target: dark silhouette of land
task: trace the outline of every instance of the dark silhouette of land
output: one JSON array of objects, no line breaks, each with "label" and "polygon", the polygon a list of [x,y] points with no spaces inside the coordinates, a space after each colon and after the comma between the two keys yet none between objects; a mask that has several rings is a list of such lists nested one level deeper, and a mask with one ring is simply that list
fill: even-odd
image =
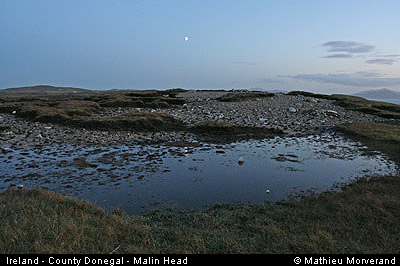
[{"label": "dark silhouette of land", "polygon": [[400,99],[400,92],[395,91],[388,89],[384,88],[382,89],[374,90],[362,91],[358,93],[354,94],[354,96],[357,96],[369,99]]},{"label": "dark silhouette of land", "polygon": [[58,87],[47,85],[37,85],[33,86],[19,87],[13,88],[9,88],[1,90],[0,91],[1,94],[15,95],[18,94],[33,94],[37,95],[44,94],[71,94],[84,93],[88,93],[92,92],[91,90],[69,87]]}]

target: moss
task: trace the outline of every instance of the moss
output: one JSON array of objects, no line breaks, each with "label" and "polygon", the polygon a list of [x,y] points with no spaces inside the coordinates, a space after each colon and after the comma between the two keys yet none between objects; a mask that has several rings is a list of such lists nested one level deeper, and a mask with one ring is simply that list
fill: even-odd
[{"label": "moss", "polygon": [[400,105],[390,103],[368,100],[361,97],[346,95],[336,94],[330,95],[316,94],[308,92],[298,91],[293,91],[288,93],[288,95],[299,95],[316,98],[323,99],[332,100],[334,104],[342,107],[348,110],[361,112],[378,116],[385,118],[400,119]]},{"label": "moss", "polygon": [[287,95],[291,95],[295,96],[299,95],[303,96],[316,98],[323,99],[329,99],[329,95],[320,94],[310,93],[312,92],[300,91],[290,91],[292,92],[288,92]]},{"label": "moss", "polygon": [[361,141],[367,145],[370,150],[379,150],[384,152],[388,154],[391,158],[393,160],[400,164],[400,125],[395,125],[380,123],[347,123],[340,125],[336,126],[336,130],[340,131],[344,133],[349,137],[356,140]]},{"label": "moss", "polygon": [[271,129],[262,127],[254,127],[237,125],[226,122],[216,121],[206,121],[197,124],[190,128],[190,132],[191,131],[197,134],[206,135],[212,135],[218,137],[233,137],[237,138],[244,137],[250,137],[263,138],[270,137],[274,135],[282,135],[283,131],[275,129]]},{"label": "moss", "polygon": [[263,98],[272,97],[275,95],[273,93],[263,92],[253,92],[248,91],[244,92],[231,92],[221,96],[217,98],[218,101],[225,102],[239,102],[243,101],[254,100],[259,98]]},{"label": "moss", "polygon": [[153,114],[147,113],[133,114],[129,116],[123,116],[104,118],[97,117],[96,114],[100,112],[102,107],[140,107],[163,108],[170,108],[174,106],[183,104],[186,100],[179,98],[165,96],[159,91],[145,91],[141,92],[130,93],[130,97],[127,93],[104,93],[94,94],[90,96],[65,98],[57,97],[50,97],[16,98],[5,100],[0,104],[0,112],[15,113],[16,116],[34,121],[54,123],[77,127],[82,127],[91,129],[112,130],[151,131],[178,130],[186,129],[183,124],[167,114]]},{"label": "moss", "polygon": [[136,107],[159,108],[173,108],[179,105],[183,105],[186,101],[182,98],[180,98],[165,96],[157,91],[151,92],[153,91],[145,92],[135,92],[119,94],[107,94],[91,99],[97,102],[103,107]]},{"label": "moss", "polygon": [[161,131],[180,130],[184,130],[185,126],[180,122],[171,116],[167,114],[161,113],[146,113],[142,112],[142,113],[133,114],[128,116],[126,115],[122,116],[99,118],[92,118],[76,120],[72,120],[69,122],[73,125],[90,129],[103,130],[112,130],[135,131]]},{"label": "moss", "polygon": [[318,196],[305,197],[300,200],[273,204],[268,203],[257,205],[240,204],[234,205],[217,205],[202,211],[178,213],[154,211],[143,216],[128,216],[119,210],[109,213],[89,203],[43,190],[8,190],[0,195],[0,253],[108,253],[118,247],[117,253],[273,253],[393,253],[398,254],[400,250],[400,177],[385,177],[376,179],[360,180],[344,188],[342,192],[328,192]]}]

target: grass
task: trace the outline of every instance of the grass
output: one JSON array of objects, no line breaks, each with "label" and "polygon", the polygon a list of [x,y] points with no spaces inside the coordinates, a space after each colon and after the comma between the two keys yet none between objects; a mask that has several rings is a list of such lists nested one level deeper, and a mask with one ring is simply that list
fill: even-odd
[{"label": "grass", "polygon": [[330,95],[316,94],[308,92],[300,91],[293,91],[288,93],[288,95],[299,95],[316,98],[323,99],[332,100],[334,104],[343,107],[348,110],[357,111],[374,115],[379,116],[385,118],[400,119],[400,105],[384,102],[368,100],[361,97],[346,95],[336,94]]},{"label": "grass", "polygon": [[43,190],[35,189],[9,190],[0,195],[0,253],[108,253],[118,247],[117,253],[396,253],[400,252],[400,180],[396,177],[386,177],[377,179],[361,180],[347,187],[340,193],[330,192],[317,196],[312,196],[296,201],[274,204],[246,205],[229,205],[215,206],[208,210],[176,214],[171,212],[155,212],[142,216],[128,216],[119,210],[109,213],[89,203]]},{"label": "grass", "polygon": [[85,117],[87,117],[100,111],[100,107],[97,103],[88,101],[76,100],[54,101],[56,100],[36,100],[28,101],[22,100],[24,101],[6,102],[0,105],[0,112],[11,113],[15,113],[16,116],[34,121],[43,122],[59,123],[64,124],[73,119],[79,119]]},{"label": "grass", "polygon": [[141,112],[137,114],[132,114],[128,116],[120,116],[104,118],[96,116],[104,107],[140,107],[163,108],[169,108],[185,103],[184,99],[174,97],[181,90],[176,89],[165,91],[148,91],[109,93],[94,93],[90,95],[80,96],[50,96],[44,97],[22,96],[19,98],[4,98],[0,99],[0,112],[9,113],[13,113],[18,117],[38,122],[54,123],[64,125],[76,127],[81,127],[89,129],[112,130],[151,131],[180,130],[185,129],[182,123],[165,113],[153,113]]},{"label": "grass", "polygon": [[[0,204],[1,225],[0,230],[0,253],[100,253],[109,252],[117,246],[111,247],[115,243],[124,240],[140,246],[141,239],[146,233],[146,227],[138,223],[133,223],[116,215],[111,215],[91,204],[75,199],[42,190],[24,190],[20,191],[10,190],[1,195]],[[140,249],[136,249],[132,245],[133,251],[140,252]]]},{"label": "grass", "polygon": [[217,98],[218,101],[225,102],[239,102],[243,101],[254,100],[260,98],[272,97],[275,95],[272,93],[265,92],[251,91],[247,91],[243,92],[241,91],[239,92],[230,92],[221,96]]},{"label": "grass", "polygon": [[99,129],[106,130],[133,131],[159,131],[180,130],[184,130],[186,129],[185,125],[168,114],[162,113],[154,113],[142,112],[140,113],[121,116],[100,118],[94,118],[82,119],[75,121],[71,121],[74,125],[85,128],[99,130]]},{"label": "grass", "polygon": [[391,159],[395,161],[400,164],[400,125],[395,125],[380,123],[345,123],[347,124],[337,125],[336,130],[340,131],[346,134],[347,136],[364,143],[368,146],[370,150],[378,150],[383,152],[389,155]]},{"label": "grass", "polygon": [[[283,134],[279,130],[233,125],[228,123],[216,122],[209,122],[201,123],[193,127],[189,128],[182,123],[166,113],[156,113],[142,112],[125,115],[110,117],[100,117],[95,115],[101,112],[103,108],[110,107],[136,107],[169,108],[176,106],[183,105],[186,101],[182,98],[176,97],[178,93],[185,91],[181,89],[172,89],[167,91],[147,90],[143,91],[104,93],[94,93],[90,95],[71,97],[58,96],[36,97],[4,98],[0,99],[0,112],[11,113],[15,113],[16,116],[34,121],[60,124],[75,127],[97,130],[151,131],[163,131],[186,130],[199,134],[216,135],[220,135],[233,137],[237,135],[256,136],[260,137],[271,136],[271,134]],[[258,97],[259,92],[246,92],[246,94]],[[260,92],[263,96],[268,94]]]},{"label": "grass", "polygon": [[274,135],[282,135],[283,131],[275,129],[270,129],[262,127],[257,127],[243,126],[220,121],[205,121],[201,122],[190,128],[191,131],[197,134],[205,135],[224,136],[234,136],[238,137],[242,135],[243,136],[263,137],[263,138]]},{"label": "grass", "polygon": [[[344,187],[339,193],[331,191],[318,195],[311,195],[292,201],[254,205],[217,205],[207,210],[181,213],[155,211],[142,216],[137,215],[129,216],[119,210],[109,213],[89,203],[40,189],[10,189],[0,195],[0,253],[107,253],[118,247],[117,253],[396,253],[400,253],[400,177],[385,176],[376,178],[362,179]],[[391,125],[357,123],[343,125],[337,128],[350,136],[381,148],[390,155],[395,155],[399,138],[399,126]],[[390,157],[398,162],[398,157]]]},{"label": "grass", "polygon": [[[181,213],[155,211],[142,216],[137,215],[129,216],[119,210],[109,213],[90,203],[44,190],[34,189],[8,190],[0,195],[0,253],[108,253],[118,247],[117,253],[393,253],[398,254],[400,250],[400,179],[397,175],[359,180],[345,187],[339,192],[328,192],[318,195],[311,195],[292,201],[254,205],[217,205],[207,210]],[[340,125],[336,128],[355,140],[360,140],[373,149],[378,149],[388,154],[390,158],[399,163],[400,126],[384,124],[362,123]],[[229,127],[233,126],[216,123],[215,127]]]},{"label": "grass", "polygon": [[116,94],[110,94],[98,96],[91,99],[92,100],[98,102],[101,107],[119,107],[154,108],[174,108],[177,106],[182,105],[186,102],[183,98],[171,97],[168,94],[164,95],[158,95],[155,93],[145,92],[147,93],[131,92],[130,93]]},{"label": "grass", "polygon": [[395,104],[383,102],[367,100],[363,98],[354,96],[342,95],[330,95],[330,99],[334,100],[334,103],[339,106],[346,108],[347,110],[351,110],[376,115],[384,118],[388,118],[399,119],[400,117],[400,106]]}]

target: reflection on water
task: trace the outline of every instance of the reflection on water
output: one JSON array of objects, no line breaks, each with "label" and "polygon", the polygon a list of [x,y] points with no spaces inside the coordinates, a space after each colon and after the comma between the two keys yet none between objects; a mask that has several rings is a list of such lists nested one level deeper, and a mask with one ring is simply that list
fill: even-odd
[{"label": "reflection on water", "polygon": [[[199,143],[190,147],[179,147],[156,145],[151,146],[131,145],[127,144],[109,147],[89,146],[74,146],[64,145],[10,150],[0,155],[1,166],[0,189],[16,185],[27,187],[39,186],[77,197],[83,198],[111,210],[119,207],[129,213],[135,213],[154,208],[192,209],[220,203],[246,202],[261,203],[267,200],[274,201],[287,199],[291,194],[309,190],[322,191],[333,188],[336,183],[349,182],[360,176],[391,174],[396,172],[396,166],[381,154],[367,155],[362,145],[349,141],[338,135],[327,134],[320,136],[312,136],[300,138],[280,138],[246,141],[223,145]],[[244,163],[238,163],[241,156]]]}]

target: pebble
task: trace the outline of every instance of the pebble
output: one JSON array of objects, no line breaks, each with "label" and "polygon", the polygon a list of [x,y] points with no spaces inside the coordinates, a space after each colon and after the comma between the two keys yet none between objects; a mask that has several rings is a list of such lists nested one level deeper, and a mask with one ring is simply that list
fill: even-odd
[{"label": "pebble", "polygon": [[[382,122],[390,120],[359,112],[346,110],[333,104],[331,100],[321,99],[316,99],[300,95],[296,96],[292,95],[277,94],[273,97],[241,102],[220,102],[215,99],[228,92],[198,91],[190,91],[177,95],[186,99],[185,106],[181,107],[164,109],[134,108],[104,108],[100,116],[104,117],[141,112],[166,112],[189,126],[205,121],[221,121],[241,125],[279,129],[291,136],[305,136],[322,133],[339,124],[347,122]],[[88,130],[81,128],[75,128],[47,123],[32,122],[7,114],[2,114],[3,121],[10,129],[6,131],[0,132],[0,144],[12,147],[30,145],[79,144],[111,145],[130,142],[140,143],[145,142],[190,141],[197,137],[193,134],[185,132],[162,132],[162,134],[150,134],[137,132],[97,131]],[[2,153],[7,152],[3,148]]]}]

